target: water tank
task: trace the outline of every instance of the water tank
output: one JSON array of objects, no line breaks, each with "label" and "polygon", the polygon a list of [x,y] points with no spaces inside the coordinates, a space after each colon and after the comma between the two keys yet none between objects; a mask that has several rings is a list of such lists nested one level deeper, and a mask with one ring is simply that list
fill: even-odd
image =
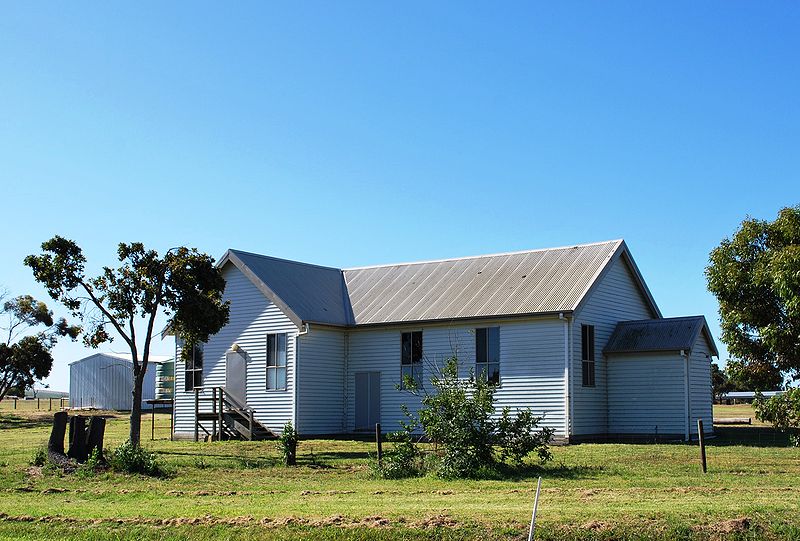
[{"label": "water tank", "polygon": [[175,376],[175,363],[173,359],[162,363],[156,364],[155,385],[155,400],[172,400],[174,396]]}]

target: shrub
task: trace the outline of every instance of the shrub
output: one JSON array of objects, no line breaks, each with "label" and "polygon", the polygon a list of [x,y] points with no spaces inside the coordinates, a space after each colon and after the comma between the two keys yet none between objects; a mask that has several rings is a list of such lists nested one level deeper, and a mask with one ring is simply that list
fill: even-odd
[{"label": "shrub", "polygon": [[129,440],[110,452],[109,462],[113,470],[124,473],[145,475],[153,477],[166,477],[169,473],[164,466],[158,459],[156,454],[145,449],[139,445],[134,445]]},{"label": "shrub", "polygon": [[46,465],[48,461],[48,453],[46,448],[40,446],[36,451],[31,459],[29,463],[31,466],[35,466],[42,467]]},{"label": "shrub", "polygon": [[388,479],[396,479],[419,476],[425,473],[424,457],[416,444],[414,437],[415,423],[401,423],[402,429],[398,432],[389,434],[388,439],[393,445],[383,455],[381,463],[377,464],[377,472],[379,476]]},{"label": "shrub", "polygon": [[763,422],[771,423],[776,429],[789,433],[790,444],[800,447],[800,388],[790,388],[783,394],[770,397],[769,399],[758,393],[754,402],[756,417]]},{"label": "shrub", "polygon": [[98,448],[94,448],[90,454],[85,463],[79,465],[76,471],[77,477],[84,478],[93,476],[98,472],[106,469],[107,464],[103,456],[102,451]]},{"label": "shrub", "polygon": [[495,385],[482,378],[476,377],[471,370],[468,378],[459,377],[459,363],[457,357],[450,357],[431,379],[432,392],[428,393],[409,377],[404,380],[403,388],[421,396],[422,407],[418,411],[416,420],[406,408],[406,414],[414,426],[419,425],[427,438],[436,446],[437,456],[436,473],[443,478],[477,477],[481,471],[491,470],[498,462],[510,461],[519,466],[529,454],[536,452],[543,463],[551,458],[548,445],[553,433],[551,429],[538,429],[538,423],[542,420],[527,409],[518,411],[513,418],[508,408],[504,409],[499,419],[495,419]]},{"label": "shrub", "polygon": [[278,449],[282,456],[285,466],[291,466],[296,465],[296,450],[298,443],[298,435],[291,422],[292,421],[287,421],[279,438],[277,443]]}]

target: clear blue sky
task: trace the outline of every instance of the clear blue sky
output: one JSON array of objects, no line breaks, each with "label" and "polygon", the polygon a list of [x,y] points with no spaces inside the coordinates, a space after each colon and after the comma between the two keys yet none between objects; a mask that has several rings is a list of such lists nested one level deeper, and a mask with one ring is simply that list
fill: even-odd
[{"label": "clear blue sky", "polygon": [[[717,335],[717,304],[705,288],[703,273],[709,251],[747,215],[772,219],[780,207],[800,203],[800,4],[794,2],[410,3],[366,2],[279,4],[8,2],[0,6],[0,179],[5,224],[0,245],[0,283],[13,294],[45,295],[21,260],[56,232],[82,244],[93,267],[113,263],[116,242],[138,240],[160,250],[189,244],[218,257],[230,247],[334,266],[351,266],[516,250],[625,238],[665,316],[705,314]],[[67,363],[85,354],[79,345],[58,345],[52,387],[67,388]],[[155,353],[170,353],[170,343],[161,343]]]}]

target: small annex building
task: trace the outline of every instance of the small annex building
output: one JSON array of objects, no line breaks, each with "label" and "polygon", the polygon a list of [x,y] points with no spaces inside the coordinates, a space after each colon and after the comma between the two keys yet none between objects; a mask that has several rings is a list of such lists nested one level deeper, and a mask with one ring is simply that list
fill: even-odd
[{"label": "small annex building", "polygon": [[[706,433],[712,431],[710,361],[718,353],[704,317],[664,318],[623,239],[572,246],[501,254],[344,269],[321,266],[229,249],[218,263],[226,282],[225,299],[230,302],[230,321],[223,329],[175,365],[175,437],[212,436],[216,430],[248,425],[278,434],[288,420],[302,436],[372,432],[379,421],[385,433],[395,431],[404,418],[402,407],[416,411],[421,399],[399,388],[406,374],[427,386],[436,367],[455,354],[466,376],[472,371],[497,383],[497,407],[530,408],[563,441],[581,441],[633,435],[688,439],[698,418],[703,418]],[[212,410],[223,390],[244,417]],[[183,342],[176,337],[175,359],[182,359]]]},{"label": "small annex building", "polygon": [[[69,403],[71,408],[86,408],[119,411],[129,411],[132,407],[133,367],[130,355],[111,353],[97,353],[70,363]],[[171,356],[151,355],[143,386],[142,406],[146,401],[155,398],[155,364],[170,360]]]}]

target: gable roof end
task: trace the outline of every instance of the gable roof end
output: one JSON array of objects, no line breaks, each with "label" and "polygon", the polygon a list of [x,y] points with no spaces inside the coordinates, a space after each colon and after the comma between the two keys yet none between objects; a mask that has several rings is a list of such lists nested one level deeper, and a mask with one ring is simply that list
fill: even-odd
[{"label": "gable roof end", "polygon": [[702,332],[707,340],[715,357],[719,355],[714,341],[709,330],[704,316],[681,317],[619,322],[616,327],[603,351],[604,354],[691,350]]},{"label": "gable roof end", "polygon": [[305,323],[317,323],[338,326],[345,326],[351,324],[352,318],[347,310],[347,303],[343,302],[346,294],[341,270],[333,268],[282,259],[236,250],[228,250],[216,265],[220,268],[230,262],[238,268],[245,276],[299,328]]}]

